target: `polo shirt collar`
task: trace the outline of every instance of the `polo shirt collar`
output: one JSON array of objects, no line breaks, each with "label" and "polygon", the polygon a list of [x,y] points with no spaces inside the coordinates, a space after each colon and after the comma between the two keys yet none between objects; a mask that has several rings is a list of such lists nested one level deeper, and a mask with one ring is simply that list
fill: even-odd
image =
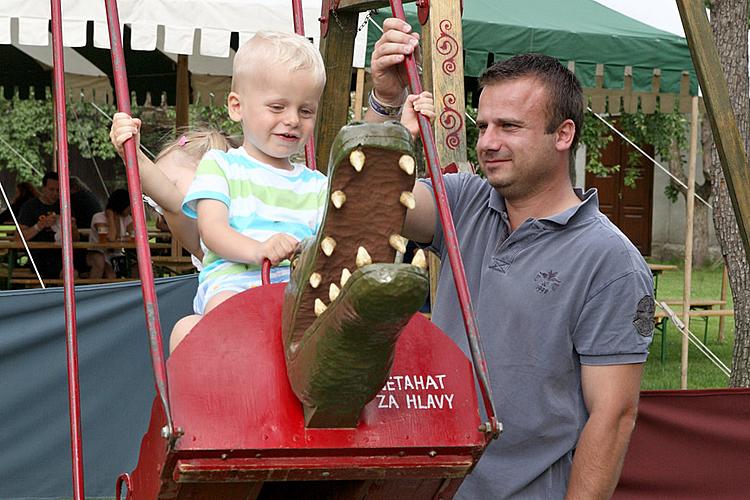
[{"label": "polo shirt collar", "polygon": [[[540,219],[539,220],[547,221],[555,223],[559,225],[567,225],[574,217],[577,219],[587,219],[596,214],[599,210],[598,194],[596,188],[591,188],[584,193],[582,189],[578,188],[574,188],[575,193],[582,201],[582,203],[551,216]],[[490,208],[502,214],[507,214],[506,204],[503,197],[494,189],[492,189],[488,204]]]}]

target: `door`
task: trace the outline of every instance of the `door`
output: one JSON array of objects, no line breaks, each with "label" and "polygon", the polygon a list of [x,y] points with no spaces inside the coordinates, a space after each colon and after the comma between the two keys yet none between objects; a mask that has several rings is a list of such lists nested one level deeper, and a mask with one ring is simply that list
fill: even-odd
[{"label": "door", "polygon": [[[636,183],[634,187],[629,187],[624,184],[626,166],[628,165],[628,154],[634,149],[616,135],[602,154],[602,163],[606,166],[620,165],[621,169],[609,176],[600,177],[586,172],[586,188],[597,188],[599,197],[600,209],[633,243],[643,255],[650,255],[651,247],[653,187],[653,164],[644,156],[639,154],[638,163],[634,167],[637,171]],[[653,157],[653,147],[649,146],[643,149]]]}]

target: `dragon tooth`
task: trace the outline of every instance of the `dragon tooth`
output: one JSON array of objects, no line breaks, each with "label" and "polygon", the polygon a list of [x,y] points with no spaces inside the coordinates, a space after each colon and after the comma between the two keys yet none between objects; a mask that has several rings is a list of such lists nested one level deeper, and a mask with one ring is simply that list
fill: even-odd
[{"label": "dragon tooth", "polygon": [[350,153],[349,158],[350,163],[357,172],[361,172],[364,166],[365,162],[365,156],[363,152],[359,150],[355,150]]},{"label": "dragon tooth", "polygon": [[400,196],[400,203],[408,209],[414,209],[416,205],[414,194],[410,191],[403,191]]},{"label": "dragon tooth", "polygon": [[316,298],[314,304],[314,311],[316,316],[320,316],[327,308],[327,307],[320,298]]},{"label": "dragon tooth", "polygon": [[322,277],[319,273],[315,272],[310,275],[309,279],[309,283],[312,288],[318,288],[322,280]]},{"label": "dragon tooth", "polygon": [[409,155],[402,155],[399,159],[398,163],[400,168],[406,173],[410,176],[414,174],[415,168],[415,163],[414,158]]},{"label": "dragon tooth", "polygon": [[415,253],[412,259],[411,264],[422,269],[427,269],[427,262],[425,254],[423,250],[419,248]]},{"label": "dragon tooth", "polygon": [[329,237],[325,237],[321,243],[321,248],[325,255],[330,257],[334,251],[336,246],[336,242],[333,238]]},{"label": "dragon tooth", "polygon": [[340,292],[339,288],[335,283],[331,283],[329,289],[329,299],[331,302],[335,301],[338,296]]},{"label": "dragon tooth", "polygon": [[343,268],[342,270],[340,282],[342,287],[346,285],[347,282],[351,276],[351,272],[346,268]]},{"label": "dragon tooth", "polygon": [[389,243],[391,247],[402,254],[406,253],[406,247],[408,240],[403,236],[396,234],[394,234],[389,237]]},{"label": "dragon tooth", "polygon": [[331,200],[333,205],[338,209],[342,207],[346,201],[346,196],[344,192],[340,190],[336,190],[331,195]]},{"label": "dragon tooth", "polygon": [[371,264],[372,264],[372,260],[370,255],[364,247],[360,246],[358,249],[355,261],[358,268]]}]

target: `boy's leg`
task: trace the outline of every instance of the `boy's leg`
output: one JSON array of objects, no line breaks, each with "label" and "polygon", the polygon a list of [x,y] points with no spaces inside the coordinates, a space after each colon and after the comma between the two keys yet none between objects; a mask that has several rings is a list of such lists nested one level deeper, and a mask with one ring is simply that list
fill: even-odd
[{"label": "boy's leg", "polygon": [[[189,333],[192,329],[201,319],[202,315],[193,314],[180,319],[175,325],[170,336],[170,354],[177,346]],[[211,297],[206,304],[203,314],[207,313],[229,298],[237,293],[233,291],[222,291]]]},{"label": "boy's leg", "polygon": [[212,296],[208,301],[203,314],[207,313],[231,297],[239,293],[235,291],[222,291]]},{"label": "boy's leg", "polygon": [[195,325],[199,322],[202,317],[201,315],[194,314],[182,318],[176,323],[170,335],[170,341],[169,348],[170,354],[174,351],[177,346],[189,333]]}]

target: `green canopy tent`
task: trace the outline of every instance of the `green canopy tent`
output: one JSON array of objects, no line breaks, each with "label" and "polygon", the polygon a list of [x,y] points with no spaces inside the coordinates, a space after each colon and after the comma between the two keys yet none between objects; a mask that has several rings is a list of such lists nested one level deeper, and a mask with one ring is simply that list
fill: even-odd
[{"label": "green canopy tent", "polygon": [[[686,40],[679,36],[654,28],[590,0],[527,0],[523,2],[512,0],[464,0],[463,23],[464,69],[466,77],[477,77],[493,61],[506,59],[520,53],[537,52],[556,57],[574,71],[590,96],[595,111],[604,111],[605,100],[610,100],[609,111],[616,112],[620,109],[612,109],[612,98],[629,97],[622,101],[623,108],[630,112],[640,98],[644,111],[651,112],[656,104],[656,96],[660,97],[661,109],[672,108],[678,95],[681,111],[689,112],[689,95],[697,95],[697,81]],[[407,4],[405,8],[408,21],[419,31],[416,4]],[[378,29],[369,29],[367,64],[374,44],[380,34]],[[389,9],[380,9],[372,18],[380,25],[390,14]]]}]

